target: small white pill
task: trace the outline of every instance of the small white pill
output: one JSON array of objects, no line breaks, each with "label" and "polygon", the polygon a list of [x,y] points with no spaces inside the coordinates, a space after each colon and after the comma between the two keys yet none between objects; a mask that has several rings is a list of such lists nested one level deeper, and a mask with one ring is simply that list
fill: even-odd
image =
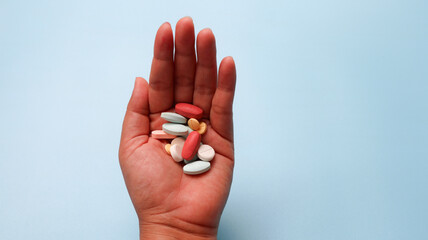
[{"label": "small white pill", "polygon": [[183,170],[185,174],[194,175],[203,173],[209,170],[210,168],[210,162],[201,161],[197,160],[198,161],[195,161],[185,165],[183,168]]},{"label": "small white pill", "polygon": [[183,145],[177,144],[176,145],[172,145],[170,148],[170,152],[173,159],[177,162],[181,162],[183,159],[181,153],[182,155],[182,151]]},{"label": "small white pill", "polygon": [[200,146],[198,150],[197,155],[199,158],[200,159],[204,161],[210,161],[214,158],[215,154],[215,152],[213,148],[210,145],[204,144]]},{"label": "small white pill", "polygon": [[179,136],[187,136],[188,134],[188,127],[184,125],[180,124],[172,123],[164,123],[162,127],[163,131],[169,134]]},{"label": "small white pill", "polygon": [[171,112],[164,112],[162,113],[161,114],[161,118],[162,118],[169,122],[176,123],[180,123],[185,124],[187,121],[187,119],[183,116],[179,114]]},{"label": "small white pill", "polygon": [[171,145],[179,144],[183,145],[186,139],[182,137],[177,137],[173,139],[171,143]]}]

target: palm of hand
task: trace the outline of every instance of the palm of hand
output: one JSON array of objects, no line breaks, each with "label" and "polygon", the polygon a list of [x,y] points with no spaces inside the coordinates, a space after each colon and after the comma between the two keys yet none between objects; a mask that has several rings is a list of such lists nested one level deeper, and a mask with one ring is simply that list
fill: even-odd
[{"label": "palm of hand", "polygon": [[[225,58],[220,67],[217,89],[216,63],[214,67],[215,71],[204,66],[193,66],[180,67],[185,60],[181,60],[177,52],[186,47],[179,45],[179,41],[186,43],[192,42],[193,49],[194,36],[189,38],[189,27],[193,32],[193,24],[189,18],[184,18],[177,23],[176,42],[176,53],[175,62],[168,64],[161,56],[167,52],[171,52],[168,43],[172,33],[168,24],[162,25],[157,34],[155,42],[155,58],[152,65],[150,87],[143,78],[137,78],[133,92],[124,121],[119,157],[124,177],[127,187],[141,224],[159,224],[200,234],[205,233],[212,234],[216,233],[221,214],[227,199],[232,179],[234,161],[232,117],[231,111],[235,81],[234,64],[232,58]],[[174,162],[164,149],[165,142],[149,137],[149,133],[153,130],[161,129],[161,124],[166,122],[159,117],[161,112],[172,110],[174,103],[183,101],[192,103],[201,107],[204,111],[204,120],[208,126],[207,132],[202,137],[202,142],[210,145],[216,150],[216,156],[211,162],[211,169],[203,175],[191,176],[183,173],[182,164]],[[208,29],[198,37],[198,59],[204,63],[204,58],[212,62],[212,44],[204,44],[204,41],[209,42],[212,34]],[[186,89],[186,84],[177,79],[177,73],[184,75],[192,71],[196,73],[193,87]],[[169,71],[173,73],[165,77],[165,73]],[[168,83],[173,87],[168,89]]]}]

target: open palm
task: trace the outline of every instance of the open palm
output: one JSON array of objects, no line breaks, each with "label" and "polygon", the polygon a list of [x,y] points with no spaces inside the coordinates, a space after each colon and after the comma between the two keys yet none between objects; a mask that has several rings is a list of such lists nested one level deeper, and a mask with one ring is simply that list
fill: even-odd
[{"label": "open palm", "polygon": [[[198,238],[215,238],[221,214],[227,199],[232,179],[234,162],[232,107],[236,77],[234,60],[230,57],[224,58],[220,65],[217,78],[216,49],[214,36],[211,30],[205,29],[198,34],[196,46],[198,57],[196,61],[194,25],[191,18],[186,17],[177,22],[175,45],[171,27],[168,23],[164,23],[159,29],[156,35],[153,59],[150,76],[150,84],[142,78],[136,78],[133,94],[129,102],[123,125],[119,156],[121,167],[128,190],[139,218],[142,235],[167,235],[190,234]],[[164,122],[160,117],[161,112],[172,111],[175,104],[180,102],[192,103],[204,110],[204,120],[208,126],[208,130],[202,137],[202,142],[210,145],[216,150],[216,156],[211,162],[211,169],[206,173],[194,176],[184,174],[181,163],[174,162],[164,149],[165,142],[150,137],[150,131],[161,129]]]}]

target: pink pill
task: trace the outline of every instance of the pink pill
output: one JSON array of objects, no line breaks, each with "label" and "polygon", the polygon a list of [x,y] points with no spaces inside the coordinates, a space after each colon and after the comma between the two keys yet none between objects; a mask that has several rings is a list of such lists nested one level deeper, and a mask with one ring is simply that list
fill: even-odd
[{"label": "pink pill", "polygon": [[153,132],[152,130],[151,136],[152,138],[159,139],[173,139],[177,137],[178,136],[172,135],[167,133],[162,130],[154,130]]},{"label": "pink pill", "polygon": [[175,105],[175,112],[179,114],[188,118],[193,118],[198,119],[202,118],[203,114],[203,110],[200,108],[194,105],[186,103],[179,103]]}]

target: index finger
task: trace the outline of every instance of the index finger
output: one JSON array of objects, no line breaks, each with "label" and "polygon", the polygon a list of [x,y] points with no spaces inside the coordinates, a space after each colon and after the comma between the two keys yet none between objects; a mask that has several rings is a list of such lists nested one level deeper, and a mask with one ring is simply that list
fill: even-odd
[{"label": "index finger", "polygon": [[159,28],[156,35],[154,47],[154,55],[152,63],[149,81],[150,88],[149,89],[149,102],[150,112],[153,113],[164,111],[172,107],[174,94],[173,83],[174,66],[173,59],[173,36],[171,27],[169,23],[164,23]]}]

